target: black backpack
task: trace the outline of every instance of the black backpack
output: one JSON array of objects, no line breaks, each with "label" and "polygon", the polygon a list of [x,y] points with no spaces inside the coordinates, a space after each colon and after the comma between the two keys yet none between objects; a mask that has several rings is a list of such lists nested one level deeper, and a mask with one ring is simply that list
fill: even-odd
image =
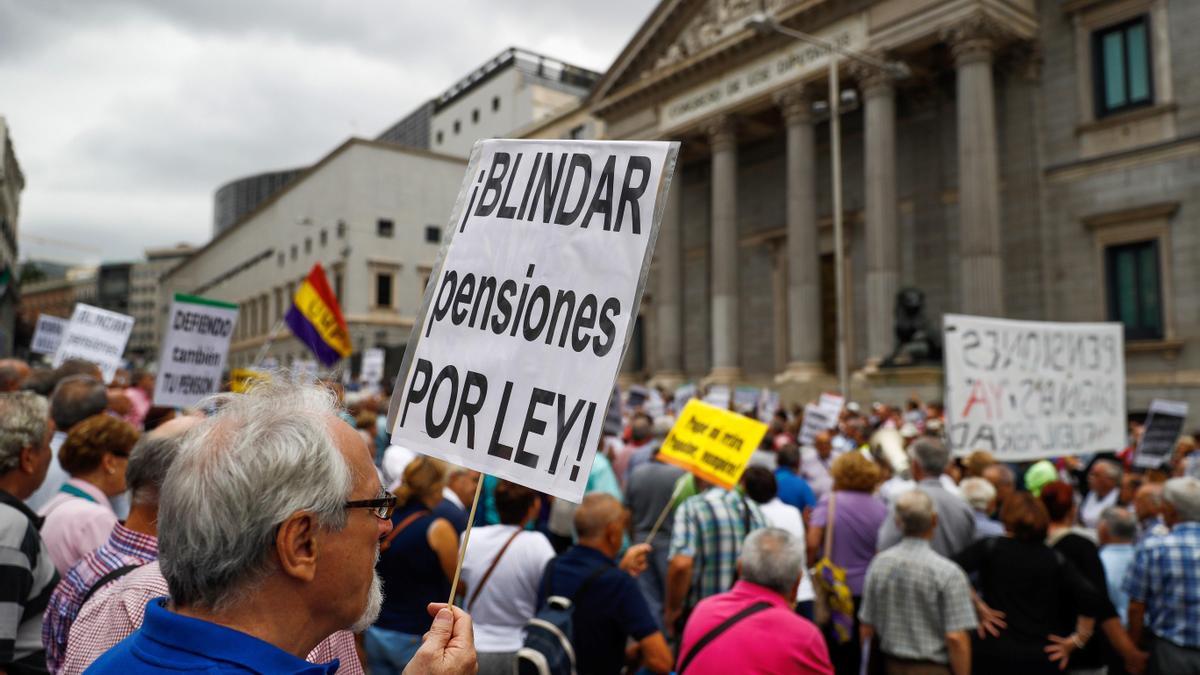
[{"label": "black backpack", "polygon": [[[543,593],[546,597],[546,603],[525,626],[525,636],[523,645],[517,652],[518,675],[575,675],[576,658],[573,646],[573,613],[576,606],[572,598],[548,594],[556,558],[549,562],[543,577]],[[576,592],[574,597],[581,597],[595,580],[610,568],[601,566],[587,577]]]}]

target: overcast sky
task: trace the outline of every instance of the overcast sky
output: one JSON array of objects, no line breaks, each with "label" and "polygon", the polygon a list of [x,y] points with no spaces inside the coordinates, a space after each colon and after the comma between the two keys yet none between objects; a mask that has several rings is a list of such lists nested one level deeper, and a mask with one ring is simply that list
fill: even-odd
[{"label": "overcast sky", "polygon": [[312,163],[350,135],[372,137],[508,46],[522,46],[593,70],[605,70],[655,4],[655,0],[441,0],[432,3],[401,0],[0,0],[0,115],[6,116],[26,182],[19,221],[22,256],[88,263],[141,258],[144,248],[207,241],[211,232],[212,194],[218,185],[246,174]]}]

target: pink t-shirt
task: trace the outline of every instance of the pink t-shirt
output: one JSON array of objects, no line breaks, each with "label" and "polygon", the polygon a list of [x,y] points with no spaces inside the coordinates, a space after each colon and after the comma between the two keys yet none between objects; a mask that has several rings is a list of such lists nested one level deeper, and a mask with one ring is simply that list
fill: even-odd
[{"label": "pink t-shirt", "polygon": [[118,521],[108,498],[99,488],[83,480],[72,478],[66,484],[87,495],[90,499],[63,492],[54,495],[37,513],[46,519],[40,531],[48,553],[60,575],[64,576],[77,562],[107,541]]},{"label": "pink t-shirt", "polygon": [[727,675],[731,673],[772,675],[782,673],[832,675],[833,671],[824,639],[816,626],[793,611],[782,596],[767,588],[742,580],[735,583],[731,591],[709,597],[698,604],[688,621],[683,634],[680,651],[680,663],[702,636],[732,616],[760,600],[770,603],[772,607],[747,617],[727,630],[703,648],[692,660],[687,670],[687,675]]}]

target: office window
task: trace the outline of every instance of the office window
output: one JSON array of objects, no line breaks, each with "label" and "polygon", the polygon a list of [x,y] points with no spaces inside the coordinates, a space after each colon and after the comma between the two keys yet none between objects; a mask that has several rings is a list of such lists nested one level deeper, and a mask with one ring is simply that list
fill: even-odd
[{"label": "office window", "polygon": [[499,111],[501,102],[500,97],[496,96],[492,99],[491,107],[492,106],[492,112]]},{"label": "office window", "polygon": [[425,227],[425,240],[430,243],[440,243],[441,228],[435,225],[431,225]]},{"label": "office window", "polygon": [[1143,15],[1126,22],[1095,31],[1093,35],[1093,55],[1097,118],[1153,103],[1153,88],[1148,15]]},{"label": "office window", "polygon": [[319,242],[322,247],[326,246],[328,242],[328,234],[327,230],[323,229],[319,232]]},{"label": "office window", "polygon": [[346,223],[342,220],[337,221],[337,228],[336,235],[338,239],[344,238],[346,233],[347,228]]},{"label": "office window", "polygon": [[306,256],[307,255],[312,253],[312,241],[311,236],[305,239],[304,246]]},{"label": "office window", "polygon": [[443,143],[444,137],[443,131],[438,130],[435,136],[436,142],[439,146]]},{"label": "office window", "polygon": [[1119,321],[1124,324],[1126,338],[1132,340],[1161,339],[1164,334],[1159,262],[1158,239],[1110,246],[1105,249],[1105,260],[1108,301],[1108,318],[1112,321]]},{"label": "office window", "polygon": [[478,108],[472,110],[472,123],[478,123],[480,115],[480,112]]},{"label": "office window", "polygon": [[285,262],[285,254],[282,252],[280,252],[277,257],[277,262],[279,267],[283,266]]},{"label": "office window", "polygon": [[453,131],[456,135],[460,132],[461,128],[461,124],[459,120],[455,120],[453,123]]},{"label": "office window", "polygon": [[291,260],[295,261],[298,256],[298,245],[292,245],[290,250],[290,254]]},{"label": "office window", "polygon": [[391,308],[393,299],[393,275],[390,273],[376,273],[376,307],[385,308]]},{"label": "office window", "polygon": [[377,236],[385,238],[392,238],[394,235],[394,222],[389,219],[379,219],[377,222]]}]

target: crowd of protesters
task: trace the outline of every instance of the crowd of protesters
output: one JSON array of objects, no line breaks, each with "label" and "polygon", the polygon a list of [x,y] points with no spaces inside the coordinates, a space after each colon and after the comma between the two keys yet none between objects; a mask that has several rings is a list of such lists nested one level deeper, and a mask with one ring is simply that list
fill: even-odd
[{"label": "crowd of protesters", "polygon": [[[954,458],[943,441],[940,405],[845,407],[835,426],[802,443],[800,410],[776,412],[738,487],[727,490],[659,460],[657,452],[681,404],[662,391],[662,409],[628,408],[605,430],[582,504],[576,505],[388,443],[385,400],[379,392],[343,392],[338,385],[265,382],[245,394],[218,394],[193,412],[155,408],[151,373],[120,374],[106,386],[97,367],[76,360],[50,370],[0,360],[0,668],[9,673],[150,672],[533,673],[552,656],[536,638],[559,620],[577,673],[1053,673],[1200,673],[1200,456],[1193,436],[1183,436],[1168,463],[1147,471],[1133,467],[1140,426],[1130,424],[1129,447],[1106,453],[1003,464],[985,450]],[[481,495],[466,550],[463,540],[475,495]],[[461,556],[455,604],[447,602]]]}]

